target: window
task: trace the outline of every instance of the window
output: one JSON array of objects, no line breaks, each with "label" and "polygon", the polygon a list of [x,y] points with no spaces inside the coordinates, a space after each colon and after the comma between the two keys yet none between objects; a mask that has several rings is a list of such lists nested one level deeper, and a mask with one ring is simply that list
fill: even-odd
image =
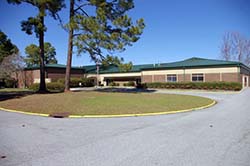
[{"label": "window", "polygon": [[204,80],[204,75],[202,74],[192,74],[192,82],[203,82]]},{"label": "window", "polygon": [[170,74],[172,75],[167,75],[167,82],[177,82],[177,78],[176,74]]}]

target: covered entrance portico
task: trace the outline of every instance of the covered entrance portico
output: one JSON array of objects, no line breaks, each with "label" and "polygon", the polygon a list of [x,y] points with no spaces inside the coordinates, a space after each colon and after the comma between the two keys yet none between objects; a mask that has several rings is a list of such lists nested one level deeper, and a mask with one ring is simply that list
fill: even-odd
[{"label": "covered entrance portico", "polygon": [[141,73],[139,72],[133,72],[129,73],[114,73],[100,74],[98,78],[98,79],[101,83],[102,84],[105,86],[109,86],[111,82],[113,82],[117,83],[121,86],[125,85],[124,84],[124,83],[128,83],[128,82],[132,81],[136,84],[135,85],[141,82]]},{"label": "covered entrance portico", "polygon": [[141,83],[141,77],[135,76],[128,76],[126,77],[104,77],[104,82],[106,86],[109,86],[111,82],[113,82],[117,83],[121,86],[122,86],[126,83],[130,82],[134,82],[135,84],[136,85],[140,83]]}]

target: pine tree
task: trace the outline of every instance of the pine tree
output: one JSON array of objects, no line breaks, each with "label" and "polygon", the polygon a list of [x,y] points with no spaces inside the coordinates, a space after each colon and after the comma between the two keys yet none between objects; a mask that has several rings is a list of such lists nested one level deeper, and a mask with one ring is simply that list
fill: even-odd
[{"label": "pine tree", "polygon": [[63,0],[6,0],[9,2],[7,3],[16,4],[27,3],[37,8],[38,12],[37,16],[33,17],[29,17],[28,20],[22,21],[21,23],[22,31],[24,31],[29,35],[33,34],[33,32],[35,33],[37,38],[39,38],[40,58],[40,81],[39,92],[46,92],[45,75],[44,54],[44,32],[46,31],[46,27],[44,23],[44,18],[47,14],[47,13],[51,15],[53,18],[58,19],[58,17],[57,12],[61,10],[65,5]]},{"label": "pine tree", "polygon": [[[123,52],[126,46],[130,46],[139,39],[142,33],[145,26],[143,18],[136,21],[136,24],[134,24],[131,18],[126,13],[134,7],[133,0],[114,0],[110,1],[104,0],[78,0],[76,5],[76,0],[70,0],[70,20],[68,26],[69,32],[68,53],[66,74],[65,81],[65,91],[69,91],[69,85],[71,64],[73,44],[77,49],[77,54],[80,55],[83,53],[87,53],[95,63],[99,64],[108,57],[112,59],[111,55],[117,51]],[[88,11],[95,11],[93,12],[87,13],[85,9],[88,9]],[[128,64],[126,68],[132,65]]]}]

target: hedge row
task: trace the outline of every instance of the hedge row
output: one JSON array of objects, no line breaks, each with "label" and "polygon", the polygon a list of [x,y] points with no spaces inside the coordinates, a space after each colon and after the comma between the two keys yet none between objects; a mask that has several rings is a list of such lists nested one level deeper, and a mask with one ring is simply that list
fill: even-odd
[{"label": "hedge row", "polygon": [[124,83],[123,86],[135,86],[135,82],[133,81],[129,81],[128,83]]},{"label": "hedge row", "polygon": [[[94,84],[92,80],[87,78],[71,78],[70,83],[70,87],[90,87],[94,86]],[[63,91],[65,87],[65,80],[63,79],[59,79],[57,80],[53,80],[56,82],[46,83],[46,86],[49,91]],[[36,83],[29,86],[29,90],[30,89],[35,91],[39,89],[39,83]]]},{"label": "hedge row", "polygon": [[169,83],[171,82],[165,83],[156,82],[154,83],[147,83],[142,87],[153,88],[171,89],[196,89],[213,90],[232,90],[237,91],[241,90],[242,86],[241,83],[233,82],[198,82],[176,83]]},{"label": "hedge row", "polygon": [[[57,82],[53,82],[49,83],[46,83],[46,88],[50,91],[63,91],[64,89],[64,84]],[[39,85],[41,84],[37,83],[35,83],[29,86],[30,91],[31,90],[34,90],[35,91],[39,90]]]},{"label": "hedge row", "polygon": [[[70,87],[93,87],[94,85],[94,83],[92,79],[86,78],[71,78],[70,81]],[[65,84],[65,79],[59,79],[55,81],[63,84]]]},{"label": "hedge row", "polygon": [[17,87],[18,81],[13,78],[11,78],[7,77],[9,78],[0,79],[0,88],[16,88]]},{"label": "hedge row", "polygon": [[112,86],[120,86],[120,84],[115,82],[111,82],[107,85]]}]

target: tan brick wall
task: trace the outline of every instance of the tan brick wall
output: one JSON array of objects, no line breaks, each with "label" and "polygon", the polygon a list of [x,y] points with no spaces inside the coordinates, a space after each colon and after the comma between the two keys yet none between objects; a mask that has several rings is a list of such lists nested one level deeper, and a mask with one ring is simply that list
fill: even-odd
[{"label": "tan brick wall", "polygon": [[183,81],[188,82],[192,81],[191,80],[191,75],[189,74],[185,74],[185,80],[184,78],[184,74],[178,74],[177,77],[177,81],[180,82],[185,82]]},{"label": "tan brick wall", "polygon": [[143,75],[142,77],[142,81],[143,83],[152,82],[152,75]]},{"label": "tan brick wall", "polygon": [[166,82],[166,75],[153,75],[153,82]]},{"label": "tan brick wall", "polygon": [[33,79],[40,78],[40,70],[35,70],[31,71],[33,75]]},{"label": "tan brick wall", "polygon": [[211,73],[209,74],[205,74],[205,82],[219,82],[220,80],[220,73]]},{"label": "tan brick wall", "polygon": [[40,73],[39,72],[38,74],[39,70],[28,70],[30,71],[26,71],[25,76],[26,82],[26,86],[31,86],[29,85],[33,84],[35,78],[39,78],[40,77]]},{"label": "tan brick wall", "polygon": [[229,82],[240,82],[241,84],[241,79],[239,78],[239,74],[237,73],[222,73],[222,81]]},{"label": "tan brick wall", "polygon": [[[23,80],[20,79],[18,85],[18,87],[30,86],[33,83],[35,79],[40,79],[40,70],[38,69],[34,70],[27,70],[23,71],[23,73],[19,75],[20,78],[23,77]],[[46,78],[56,79],[61,78],[65,78],[65,72],[66,70],[62,68],[61,69],[51,68],[47,68],[46,71]],[[83,72],[82,70],[78,70],[72,69],[71,72],[71,77],[84,77]]]},{"label": "tan brick wall", "polygon": [[[53,81],[57,79],[64,78],[65,78],[65,75],[66,69],[62,68],[49,68],[46,70],[47,76],[47,78],[51,78],[52,80]],[[83,71],[82,70],[78,70],[72,69],[71,72],[71,77],[83,77],[84,75]]]}]

